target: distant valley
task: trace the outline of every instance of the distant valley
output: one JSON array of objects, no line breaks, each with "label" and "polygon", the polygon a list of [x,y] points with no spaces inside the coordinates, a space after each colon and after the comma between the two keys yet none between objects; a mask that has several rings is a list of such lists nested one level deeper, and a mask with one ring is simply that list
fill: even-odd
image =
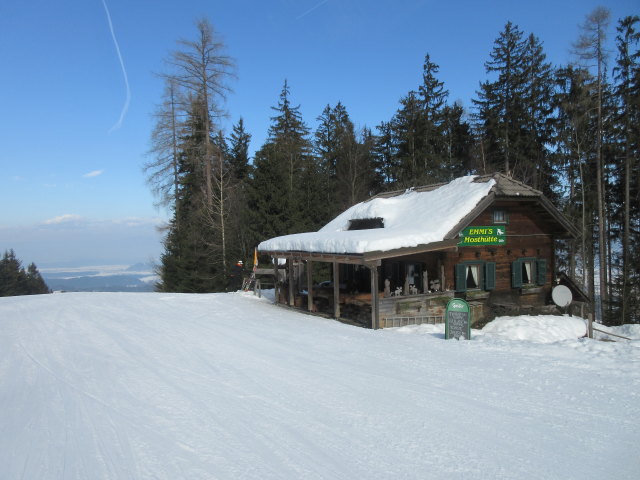
[{"label": "distant valley", "polygon": [[53,291],[86,292],[152,292],[158,279],[151,264],[138,263],[134,265],[113,265],[70,267],[57,267],[41,268],[40,272],[48,286]]}]

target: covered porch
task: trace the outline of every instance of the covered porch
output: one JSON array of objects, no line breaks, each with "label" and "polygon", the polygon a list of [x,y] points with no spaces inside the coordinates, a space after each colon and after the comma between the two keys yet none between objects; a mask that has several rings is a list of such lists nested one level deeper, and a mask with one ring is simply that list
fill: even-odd
[{"label": "covered porch", "polygon": [[261,251],[274,259],[274,277],[282,280],[275,284],[276,303],[357,325],[374,329],[426,323],[440,323],[444,321],[444,311],[447,303],[454,295],[453,289],[446,290],[445,253],[457,249],[453,240],[420,247],[399,249],[394,251],[344,255],[296,251]]}]

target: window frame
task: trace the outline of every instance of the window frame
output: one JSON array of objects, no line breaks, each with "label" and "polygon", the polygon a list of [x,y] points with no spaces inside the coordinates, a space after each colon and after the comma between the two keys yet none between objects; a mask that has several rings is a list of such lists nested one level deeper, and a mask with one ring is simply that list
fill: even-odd
[{"label": "window frame", "polygon": [[[509,222],[509,217],[507,209],[501,208],[495,208],[492,212],[492,216],[493,224],[496,225],[507,225]],[[498,219],[496,215],[501,214],[503,218],[502,219]]]},{"label": "window frame", "polygon": [[[465,292],[469,291],[474,292],[489,291],[495,289],[496,281],[496,262],[476,261],[466,261],[455,264],[455,274],[454,279],[456,292]],[[467,280],[469,273],[469,267],[473,266],[478,266],[478,286],[471,288],[467,286]]]},{"label": "window frame", "polygon": [[[512,288],[530,288],[546,285],[547,259],[535,257],[522,257],[512,261]],[[531,273],[530,271],[528,282],[524,283],[523,275],[525,271],[525,264],[531,264]]]}]

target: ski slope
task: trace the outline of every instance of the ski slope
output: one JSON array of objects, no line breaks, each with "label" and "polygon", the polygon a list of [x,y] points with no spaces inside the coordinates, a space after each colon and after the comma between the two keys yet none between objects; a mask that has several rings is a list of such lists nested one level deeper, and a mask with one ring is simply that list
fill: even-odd
[{"label": "ski slope", "polygon": [[640,470],[640,340],[609,343],[573,338],[548,342],[523,339],[521,318],[516,322],[521,333],[512,339],[499,327],[495,333],[472,331],[473,341],[444,340],[440,328],[428,327],[372,331],[290,311],[247,294],[77,293],[0,299],[0,479],[541,479],[636,479]]}]

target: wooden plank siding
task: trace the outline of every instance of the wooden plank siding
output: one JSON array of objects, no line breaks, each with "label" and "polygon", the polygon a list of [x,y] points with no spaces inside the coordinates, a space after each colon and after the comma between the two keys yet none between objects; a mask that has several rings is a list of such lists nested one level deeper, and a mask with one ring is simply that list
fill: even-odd
[{"label": "wooden plank siding", "polygon": [[[493,211],[497,208],[504,208],[508,213],[508,222],[505,226],[507,238],[505,246],[495,246],[459,247],[456,252],[449,251],[444,253],[444,262],[446,274],[445,290],[455,290],[455,264],[467,262],[494,262],[496,266],[495,288],[491,291],[489,297],[484,303],[523,305],[536,307],[545,305],[553,285],[553,277],[555,269],[554,241],[545,222],[537,214],[535,205],[509,202],[491,206],[474,219],[469,226],[480,226],[493,225]],[[545,284],[539,287],[518,289],[512,287],[512,263],[521,258],[533,258],[546,261]]]}]

